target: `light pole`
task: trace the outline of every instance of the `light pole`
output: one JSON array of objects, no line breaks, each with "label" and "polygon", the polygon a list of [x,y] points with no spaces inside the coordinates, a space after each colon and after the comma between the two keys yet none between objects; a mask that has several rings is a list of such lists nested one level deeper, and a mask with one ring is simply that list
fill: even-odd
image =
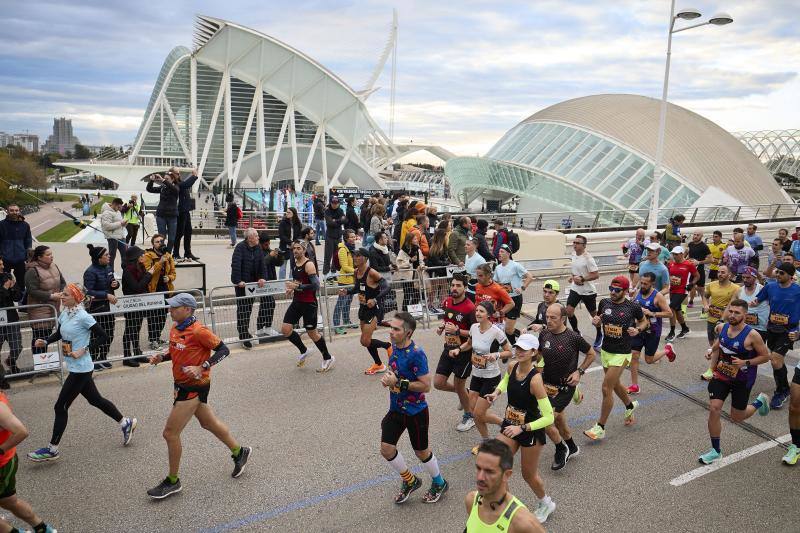
[{"label": "light pole", "polygon": [[671,6],[664,80],[661,100],[659,125],[653,174],[652,198],[648,220],[648,229],[651,233],[657,229],[659,205],[660,185],[663,172],[661,167],[663,154],[666,124],[667,102],[670,65],[671,56],[672,34],[710,24],[720,26],[733,22],[732,17],[725,13],[718,13],[706,21],[693,24],[676,29],[675,24],[678,19],[687,20],[693,20],[700,17],[701,13],[695,9],[683,9],[675,13],[675,0],[671,0]]}]

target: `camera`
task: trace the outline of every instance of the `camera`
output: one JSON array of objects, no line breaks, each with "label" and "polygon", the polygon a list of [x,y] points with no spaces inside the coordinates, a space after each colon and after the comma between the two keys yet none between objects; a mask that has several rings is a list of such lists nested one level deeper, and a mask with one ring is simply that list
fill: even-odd
[{"label": "camera", "polygon": [[0,275],[0,285],[4,284],[8,281],[13,279],[12,273],[8,272],[1,272]]}]

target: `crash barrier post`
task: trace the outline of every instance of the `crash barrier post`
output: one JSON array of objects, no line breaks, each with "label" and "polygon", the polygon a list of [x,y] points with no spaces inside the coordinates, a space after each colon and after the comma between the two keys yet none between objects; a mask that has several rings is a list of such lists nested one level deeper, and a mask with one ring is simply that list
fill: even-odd
[{"label": "crash barrier post", "polygon": [[[64,383],[60,342],[55,346],[51,345],[44,348],[34,348],[34,341],[39,338],[46,339],[55,331],[58,312],[53,304],[35,304],[0,308],[0,350],[4,343],[8,343],[8,352],[0,364],[4,365],[6,379],[28,377],[32,379],[37,375],[58,372],[60,381]],[[14,319],[15,312],[20,320]]]}]

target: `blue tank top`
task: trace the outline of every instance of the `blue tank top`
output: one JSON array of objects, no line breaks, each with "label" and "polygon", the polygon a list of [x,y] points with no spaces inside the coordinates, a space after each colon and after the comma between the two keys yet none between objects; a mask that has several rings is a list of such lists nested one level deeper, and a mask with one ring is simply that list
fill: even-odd
[{"label": "blue tank top", "polygon": [[[637,294],[634,300],[637,303],[643,308],[655,313],[661,311],[655,303],[655,298],[658,293],[655,289],[651,289],[651,293],[647,298],[643,298],[640,290]],[[649,320],[652,326],[661,326],[662,322],[662,317],[649,317]]]},{"label": "blue tank top", "polygon": [[729,324],[725,323],[722,328],[719,335],[720,355],[717,366],[714,371],[715,377],[722,380],[727,381],[735,380],[747,382],[748,386],[752,386],[755,380],[757,372],[757,367],[742,367],[737,369],[731,362],[733,357],[744,360],[751,359],[755,356],[754,350],[745,348],[745,340],[752,329],[748,324],[733,338],[728,337]]}]

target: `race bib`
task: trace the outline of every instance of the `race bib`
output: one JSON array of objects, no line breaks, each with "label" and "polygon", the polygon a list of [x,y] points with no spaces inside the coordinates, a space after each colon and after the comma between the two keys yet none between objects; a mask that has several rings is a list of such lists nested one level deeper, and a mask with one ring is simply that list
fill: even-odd
[{"label": "race bib", "polygon": [[72,352],[72,347],[71,342],[62,340],[62,351],[64,355],[65,356],[69,356]]},{"label": "race bib", "polygon": [[554,386],[546,383],[544,383],[545,390],[547,395],[552,398],[558,395],[559,391],[560,391],[559,387]]},{"label": "race bib", "polygon": [[460,345],[460,338],[456,335],[446,335],[445,338],[445,344],[450,347],[456,347]]},{"label": "race bib", "polygon": [[670,284],[673,288],[674,287],[680,286],[682,282],[682,278],[679,276],[670,276]]},{"label": "race bib", "polygon": [[471,361],[474,366],[479,369],[485,369],[487,363],[486,359],[483,355],[479,355],[474,352],[471,357]]},{"label": "race bib", "polygon": [[629,272],[636,273],[639,271],[639,265],[637,264],[629,264],[628,267]]},{"label": "race bib", "polygon": [[610,337],[621,338],[623,334],[623,327],[618,325],[612,324],[604,324],[604,333]]},{"label": "race bib", "polygon": [[753,313],[748,313],[745,317],[745,323],[749,325],[757,325],[758,323],[758,315]]},{"label": "race bib", "polygon": [[651,324],[657,324],[659,319],[658,317],[652,316],[654,317],[650,317],[649,320]]},{"label": "race bib", "polygon": [[505,420],[509,422],[511,425],[520,426],[525,425],[525,420],[526,412],[522,410],[517,409],[510,405],[508,405],[505,414]]},{"label": "race bib", "polygon": [[364,304],[364,306],[367,302],[365,295],[363,293],[359,293],[358,296],[358,297],[360,304]]},{"label": "race bib", "polygon": [[710,306],[708,310],[709,317],[710,316],[716,318],[721,318],[724,310],[725,309],[717,306]]},{"label": "race bib", "polygon": [[730,378],[736,378],[739,368],[732,364],[723,361],[719,361],[717,365],[716,370],[721,374]]},{"label": "race bib", "polygon": [[789,322],[789,316],[784,314],[776,313],[770,313],[769,318],[770,322],[776,325],[781,325],[786,326]]}]

